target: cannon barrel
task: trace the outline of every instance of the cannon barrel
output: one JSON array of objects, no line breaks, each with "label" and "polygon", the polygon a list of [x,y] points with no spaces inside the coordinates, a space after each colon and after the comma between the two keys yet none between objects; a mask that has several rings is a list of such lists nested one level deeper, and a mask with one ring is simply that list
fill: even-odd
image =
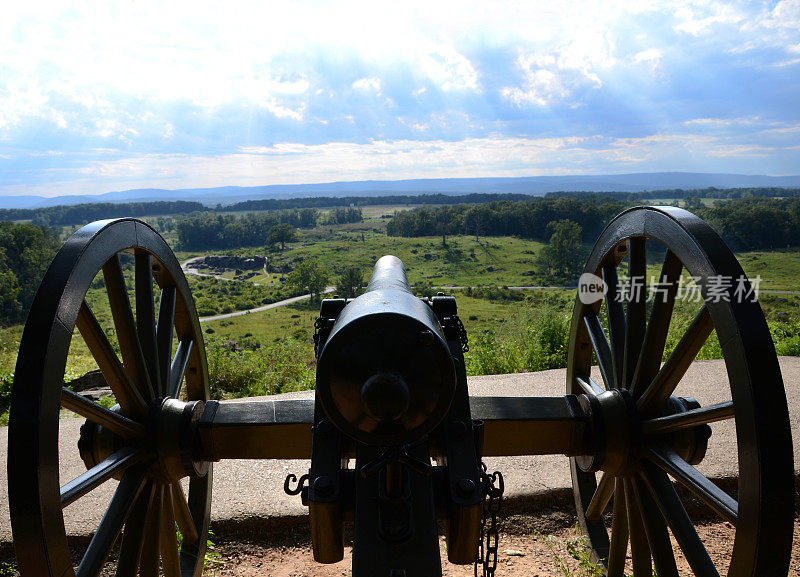
[{"label": "cannon barrel", "polygon": [[455,392],[456,376],[454,364],[439,321],[429,305],[412,294],[402,262],[395,256],[383,256],[376,264],[366,292],[346,305],[337,318],[319,355],[317,369],[317,392],[324,411],[333,423],[348,436],[366,445],[395,446],[411,442],[430,432],[446,414]]},{"label": "cannon barrel", "polygon": [[400,259],[391,255],[387,255],[378,260],[375,265],[372,276],[365,291],[367,293],[378,290],[400,290],[408,293],[412,292],[405,273],[404,265]]}]

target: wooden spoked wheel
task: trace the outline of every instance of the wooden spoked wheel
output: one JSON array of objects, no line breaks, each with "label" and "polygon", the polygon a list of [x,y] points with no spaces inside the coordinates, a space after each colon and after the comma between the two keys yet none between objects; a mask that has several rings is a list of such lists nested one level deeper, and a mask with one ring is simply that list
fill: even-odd
[{"label": "wooden spoked wheel", "polygon": [[[47,272],[37,294],[23,333],[16,370],[10,417],[8,466],[10,509],[13,534],[20,572],[25,577],[95,576],[100,574],[133,575],[200,576],[203,566],[211,498],[211,466],[192,458],[194,428],[209,394],[207,365],[198,317],[182,269],[164,240],[145,223],[129,219],[95,222],[77,231],[62,247]],[[76,326],[118,404],[108,409],[63,386],[66,364]],[[99,524],[85,547],[69,547],[63,516],[67,510],[80,511],[83,501],[114,478],[119,481]],[[87,289],[101,271],[114,328],[105,331],[85,300]],[[85,418],[78,445],[59,446],[59,415],[63,407]],[[60,479],[59,464],[69,458],[85,462],[86,471],[75,478]],[[123,260],[133,260],[133,291],[126,287]],[[154,291],[160,290],[158,311],[154,304]]]},{"label": "wooden spoked wheel", "polygon": [[[726,574],[732,577],[787,575],[791,551],[793,515],[793,472],[791,439],[785,395],[777,357],[764,316],[735,257],[709,225],[687,211],[670,207],[627,210],[611,222],[595,244],[584,270],[603,279],[607,292],[594,302],[588,290],[576,300],[572,322],[566,392],[576,394],[591,417],[589,427],[593,454],[570,459],[578,519],[596,558],[604,564],[610,577],[627,575],[668,577],[679,575],[676,564],[687,563],[694,575],[706,577]],[[697,395],[687,388],[685,376],[697,354],[715,331],[724,361],[728,379]],[[732,536],[728,560],[710,556],[696,530],[697,518],[728,522]],[[735,435],[737,451],[717,457],[733,466],[732,484],[712,481],[703,472],[715,448],[715,435]],[[702,297],[692,306],[677,297],[690,274]],[[648,295],[649,266],[654,264],[657,290]],[[600,378],[592,379],[592,363],[599,365]],[[677,312],[692,322],[676,323]],[[643,291],[636,279],[646,279]],[[702,405],[691,397],[708,399]]]}]

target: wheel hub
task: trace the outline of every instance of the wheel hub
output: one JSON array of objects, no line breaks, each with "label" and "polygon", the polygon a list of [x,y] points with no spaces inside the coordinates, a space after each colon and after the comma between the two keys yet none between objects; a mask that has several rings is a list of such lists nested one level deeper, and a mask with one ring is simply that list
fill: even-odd
[{"label": "wheel hub", "polygon": [[635,404],[629,391],[622,389],[613,389],[597,395],[579,395],[579,401],[590,421],[589,434],[589,443],[590,453],[576,458],[577,463],[581,470],[588,472],[603,470],[615,475],[629,473],[636,469],[635,446],[640,436]]},{"label": "wheel hub", "polygon": [[204,476],[208,471],[210,464],[206,461],[198,461],[194,459],[194,450],[197,426],[205,405],[203,401],[195,401],[185,402],[172,398],[167,398],[162,401],[158,413],[156,435],[156,447],[161,473],[171,482],[187,476],[196,477]]},{"label": "wheel hub", "polygon": [[[575,458],[577,465],[584,472],[602,471],[614,475],[630,475],[639,469],[642,440],[641,416],[637,410],[636,403],[629,391],[625,389],[613,389],[597,395],[579,395],[579,401],[589,420],[586,445],[589,453]],[[664,435],[662,440],[691,465],[697,465],[704,459],[712,429],[707,424],[698,426]],[[663,416],[676,414],[700,408],[700,403],[693,398],[670,396],[662,412]]]},{"label": "wheel hub", "polygon": [[[149,434],[143,441],[153,462],[152,472],[170,483],[187,476],[194,477],[201,477],[206,475],[209,469],[209,462],[194,459],[194,452],[197,424],[205,406],[202,401],[194,401],[186,402],[171,398],[155,399],[151,407],[150,414],[145,424]],[[87,419],[81,427],[78,445],[81,457],[87,469],[94,467],[124,446],[127,442],[107,429]],[[121,409],[117,405],[110,409],[118,413]]]}]

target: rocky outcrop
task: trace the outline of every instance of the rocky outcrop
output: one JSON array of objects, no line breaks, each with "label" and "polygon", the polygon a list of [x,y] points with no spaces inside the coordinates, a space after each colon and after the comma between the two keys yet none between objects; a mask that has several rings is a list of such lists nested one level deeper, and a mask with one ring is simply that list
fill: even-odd
[{"label": "rocky outcrop", "polygon": [[227,270],[237,269],[244,270],[258,270],[264,267],[266,263],[266,257],[258,255],[250,257],[225,255],[210,255],[197,262],[198,265],[207,267],[212,269]]},{"label": "rocky outcrop", "polygon": [[89,372],[78,378],[66,384],[67,387],[94,401],[106,396],[110,397],[114,394],[108,385],[100,370],[95,370]]}]

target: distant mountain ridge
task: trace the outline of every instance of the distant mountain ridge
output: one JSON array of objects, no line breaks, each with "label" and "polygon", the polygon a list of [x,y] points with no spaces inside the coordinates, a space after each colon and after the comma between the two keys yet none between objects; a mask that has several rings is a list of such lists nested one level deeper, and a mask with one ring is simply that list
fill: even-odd
[{"label": "distant mountain ridge", "polygon": [[800,175],[787,176],[746,175],[717,173],[658,172],[605,175],[587,175],[512,177],[415,179],[388,181],[373,180],[290,185],[271,185],[246,187],[234,186],[169,190],[165,189],[136,189],[93,195],[68,195],[52,197],[19,195],[13,196],[0,196],[0,208],[38,208],[59,205],[71,205],[83,203],[114,203],[167,200],[187,200],[201,202],[209,206],[225,205],[248,200],[326,195],[375,196],[394,194],[417,194],[432,193],[455,194],[484,193],[519,193],[535,195],[558,191],[617,192],[634,192],[673,189],[776,187],[800,188]]}]

